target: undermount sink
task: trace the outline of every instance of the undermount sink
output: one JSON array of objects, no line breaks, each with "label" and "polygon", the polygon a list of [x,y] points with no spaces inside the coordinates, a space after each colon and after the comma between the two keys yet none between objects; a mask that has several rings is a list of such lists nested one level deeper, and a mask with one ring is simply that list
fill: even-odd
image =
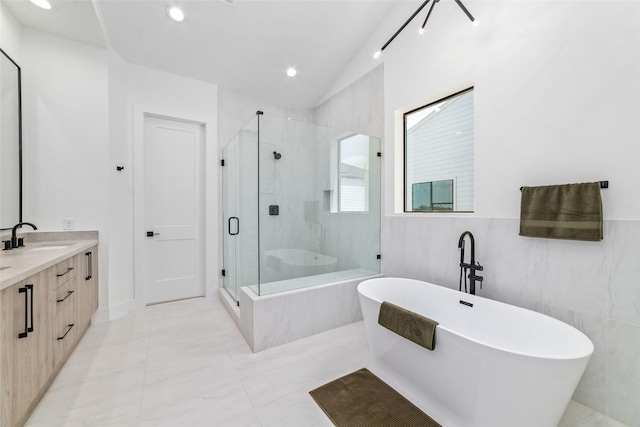
[{"label": "undermount sink", "polygon": [[32,247],[28,249],[32,250],[43,250],[62,249],[71,246],[71,244],[49,244],[45,245],[41,245],[36,247]]}]

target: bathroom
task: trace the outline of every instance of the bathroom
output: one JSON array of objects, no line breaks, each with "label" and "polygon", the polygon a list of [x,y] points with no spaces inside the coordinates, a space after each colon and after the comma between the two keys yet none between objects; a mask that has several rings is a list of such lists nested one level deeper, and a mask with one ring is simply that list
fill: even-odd
[{"label": "bathroom", "polygon": [[[140,157],[136,108],[148,108],[160,114],[187,115],[207,124],[207,146],[217,147],[205,152],[206,180],[214,189],[206,194],[205,247],[208,254],[204,272],[205,296],[218,299],[222,267],[219,151],[258,110],[382,138],[381,274],[413,278],[458,288],[457,239],[464,230],[472,230],[476,240],[476,258],[485,266],[482,296],[548,314],[581,329],[594,343],[595,351],[573,400],[627,425],[640,425],[640,268],[636,260],[640,247],[640,200],[633,195],[640,179],[636,161],[640,153],[640,6],[637,2],[583,1],[567,2],[509,1],[470,1],[467,5],[481,23],[477,28],[471,27],[453,1],[440,1],[423,36],[407,27],[376,61],[372,55],[416,9],[418,2],[397,2],[351,55],[326,91],[306,107],[129,63],[113,50],[49,34],[20,23],[2,2],[0,47],[16,59],[23,69],[24,139],[24,218],[44,230],[62,230],[63,218],[73,218],[75,230],[100,230],[100,269],[99,308],[93,320],[96,325],[143,309],[144,300],[135,259],[141,225],[136,213],[135,163]],[[404,214],[402,206],[402,113],[471,86],[475,87],[475,206],[473,214]],[[611,186],[602,192],[604,211],[604,241],[596,243],[532,239],[518,236],[520,186],[607,180]]]}]

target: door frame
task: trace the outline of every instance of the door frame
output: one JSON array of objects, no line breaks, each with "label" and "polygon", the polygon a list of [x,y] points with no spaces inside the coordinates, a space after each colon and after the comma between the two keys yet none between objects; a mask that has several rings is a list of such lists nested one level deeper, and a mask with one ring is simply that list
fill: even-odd
[{"label": "door frame", "polygon": [[216,226],[218,219],[215,200],[215,190],[218,186],[217,171],[215,167],[216,151],[216,134],[217,130],[215,118],[205,117],[199,112],[161,108],[152,106],[133,104],[133,225],[134,273],[134,303],[136,308],[142,308],[146,307],[145,294],[146,227],[145,220],[146,209],[145,204],[145,123],[147,117],[152,117],[195,124],[203,127],[202,152],[204,158],[202,164],[203,171],[202,178],[202,224],[204,235],[202,249],[203,278],[204,292],[205,297],[215,294],[214,279],[214,273],[217,267],[217,250],[215,244],[218,233]]}]

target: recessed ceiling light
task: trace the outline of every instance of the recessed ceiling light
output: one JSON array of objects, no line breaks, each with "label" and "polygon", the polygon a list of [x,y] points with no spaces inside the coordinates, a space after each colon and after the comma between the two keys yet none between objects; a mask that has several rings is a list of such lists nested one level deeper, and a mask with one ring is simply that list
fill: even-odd
[{"label": "recessed ceiling light", "polygon": [[52,8],[51,4],[46,0],[31,0],[32,3],[41,8],[46,9],[48,10]]},{"label": "recessed ceiling light", "polygon": [[296,69],[294,68],[289,68],[286,73],[290,77],[294,77],[297,73]]},{"label": "recessed ceiling light", "polygon": [[172,19],[179,22],[184,20],[184,14],[180,8],[174,6],[168,8],[168,14],[170,17]]}]

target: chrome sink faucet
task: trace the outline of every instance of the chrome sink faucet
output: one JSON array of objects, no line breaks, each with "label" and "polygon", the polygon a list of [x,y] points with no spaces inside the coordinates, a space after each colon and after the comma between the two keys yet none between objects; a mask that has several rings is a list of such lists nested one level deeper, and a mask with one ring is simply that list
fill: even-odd
[{"label": "chrome sink faucet", "polygon": [[[463,273],[464,275],[464,281],[465,287],[464,292],[467,292],[467,277],[470,281],[469,293],[475,295],[475,285],[476,281],[480,282],[480,287],[482,290],[482,285],[483,277],[476,274],[476,271],[482,271],[483,267],[475,259],[475,243],[473,235],[470,231],[466,231],[461,234],[458,245],[461,254],[460,261],[460,275],[459,290],[462,291],[462,285]],[[471,248],[470,263],[464,263],[465,253],[465,238],[468,237],[470,241]],[[471,272],[467,275],[468,269]]]},{"label": "chrome sink faucet", "polygon": [[21,228],[23,225],[27,225],[32,227],[35,231],[37,228],[34,224],[27,222],[22,222],[15,225],[12,230],[12,235],[10,243],[10,247],[7,248],[5,244],[5,250],[8,249],[13,249],[18,248],[24,246],[23,240],[22,238],[18,239],[17,236],[17,228]]}]

